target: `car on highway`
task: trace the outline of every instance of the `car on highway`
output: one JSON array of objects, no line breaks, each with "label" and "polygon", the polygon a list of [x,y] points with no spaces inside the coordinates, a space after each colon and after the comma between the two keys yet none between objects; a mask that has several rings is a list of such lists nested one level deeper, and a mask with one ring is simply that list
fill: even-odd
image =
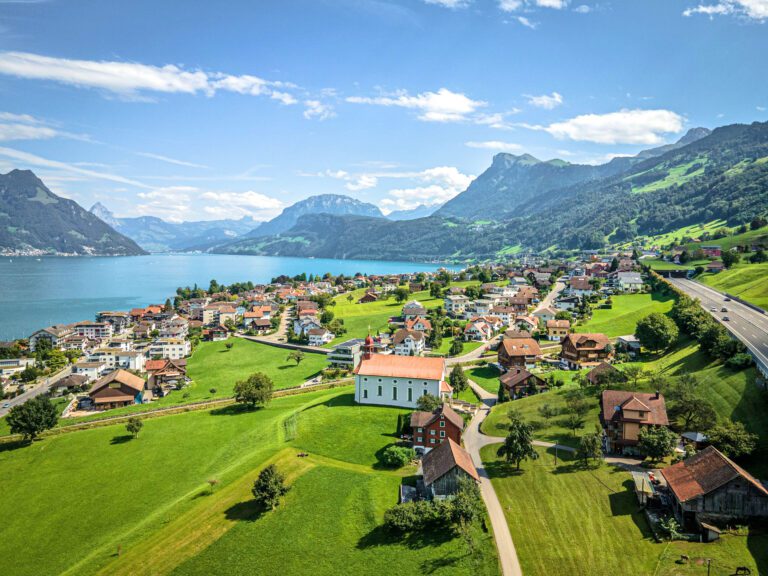
[{"label": "car on highway", "polygon": [[728,312],[728,309],[726,307],[722,307],[724,308],[721,308],[721,312],[726,313],[724,312]]},{"label": "car on highway", "polygon": [[6,409],[10,407],[10,403],[7,403],[7,402],[2,405],[3,410],[4,409]]},{"label": "car on highway", "polygon": [[724,299],[725,302],[729,302],[732,300],[728,297],[727,297],[725,298]]},{"label": "car on highway", "polygon": [[730,321],[730,320],[728,316],[725,316],[721,319],[724,321]]},{"label": "car on highway", "polygon": [[712,312],[717,312],[717,308],[715,307],[711,307],[710,310]]}]

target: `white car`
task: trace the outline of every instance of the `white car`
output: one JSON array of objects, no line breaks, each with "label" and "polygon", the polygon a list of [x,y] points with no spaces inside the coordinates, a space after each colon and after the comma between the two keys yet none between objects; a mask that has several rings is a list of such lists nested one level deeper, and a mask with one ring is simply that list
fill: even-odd
[{"label": "white car", "polygon": [[6,409],[10,407],[10,404],[6,402],[2,406],[2,408]]}]

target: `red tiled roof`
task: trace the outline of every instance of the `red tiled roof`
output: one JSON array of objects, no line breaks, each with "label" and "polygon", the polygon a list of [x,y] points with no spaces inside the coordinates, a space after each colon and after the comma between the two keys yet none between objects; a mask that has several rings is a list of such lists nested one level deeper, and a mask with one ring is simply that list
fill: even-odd
[{"label": "red tiled roof", "polygon": [[438,479],[443,476],[456,466],[460,468],[477,481],[479,481],[479,477],[471,458],[468,452],[449,438],[448,438],[424,456],[422,460],[422,466],[424,483],[428,486]]},{"label": "red tiled roof", "polygon": [[605,422],[621,416],[617,407],[622,410],[631,410],[648,411],[647,417],[641,421],[645,424],[669,426],[664,396],[659,394],[657,398],[655,393],[645,393],[615,390],[604,390],[601,399],[602,415]]},{"label": "red tiled roof", "polygon": [[375,376],[405,378],[433,380],[442,380],[445,369],[445,360],[441,358],[430,358],[414,356],[405,356],[374,354],[367,358],[363,358],[355,370],[355,374],[366,376]]}]

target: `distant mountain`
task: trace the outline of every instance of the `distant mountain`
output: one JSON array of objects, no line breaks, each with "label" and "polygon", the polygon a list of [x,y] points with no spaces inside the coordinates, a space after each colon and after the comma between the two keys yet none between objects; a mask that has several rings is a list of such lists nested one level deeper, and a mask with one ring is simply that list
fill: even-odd
[{"label": "distant mountain", "polygon": [[84,209],[75,202],[52,193],[34,173],[28,170],[14,170],[0,177],[0,254],[105,255],[137,255],[146,253],[135,242],[116,231],[106,223]]},{"label": "distant mountain", "polygon": [[665,234],[687,226],[721,220],[731,227],[750,222],[755,216],[768,214],[768,122],[727,126],[713,130],[693,129],[676,143],[643,152],[633,158],[617,158],[601,166],[581,166],[559,161],[542,162],[531,156],[496,155],[491,166],[464,191],[429,218],[401,221],[322,214],[302,216],[292,228],[280,234],[220,247],[214,251],[225,253],[406,260],[463,260],[496,258],[521,250],[549,251],[591,249],[628,242],[639,237]]},{"label": "distant mountain", "polygon": [[156,252],[202,250],[230,241],[249,232],[259,223],[248,217],[238,220],[195,221],[177,223],[165,221],[153,216],[122,218],[115,217],[113,213],[98,201],[91,208],[91,212],[123,234],[131,238],[146,250]]},{"label": "distant mountain", "polygon": [[343,195],[326,194],[313,196],[300,201],[283,210],[281,214],[269,221],[261,224],[245,236],[253,238],[276,235],[286,231],[293,227],[301,216],[315,214],[350,215],[383,218],[383,215],[379,208],[372,204],[363,202]]},{"label": "distant mountain", "polygon": [[393,211],[386,216],[387,219],[397,221],[410,220],[429,217],[441,207],[439,206],[432,206],[420,205],[415,208],[408,210]]},{"label": "distant mountain", "polygon": [[435,215],[445,217],[460,217],[470,220],[490,220],[501,221],[508,217],[519,215],[522,209],[529,211],[536,208],[554,190],[566,188],[583,183],[593,183],[616,175],[630,169],[635,164],[647,159],[657,157],[709,135],[710,131],[705,128],[696,128],[691,130],[676,143],[644,151],[633,157],[620,157],[602,165],[586,165],[572,164],[559,159],[541,161],[527,153],[519,156],[503,153],[494,156],[491,166],[471,183],[467,190],[450,200]]}]

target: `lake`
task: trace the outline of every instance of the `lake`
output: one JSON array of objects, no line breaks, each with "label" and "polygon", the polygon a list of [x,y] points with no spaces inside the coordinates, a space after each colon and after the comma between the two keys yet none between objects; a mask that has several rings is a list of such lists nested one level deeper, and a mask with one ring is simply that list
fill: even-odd
[{"label": "lake", "polygon": [[0,258],[0,341],[26,337],[36,330],[50,325],[93,319],[96,312],[104,310],[123,310],[164,302],[166,298],[175,296],[176,287],[196,284],[206,288],[212,278],[224,284],[250,280],[256,283],[268,283],[272,278],[282,274],[294,276],[302,273],[320,275],[326,273],[352,275],[358,272],[365,274],[385,274],[436,270],[439,265],[404,262],[320,259],[197,254],[165,254],[132,257],[26,258]]}]

